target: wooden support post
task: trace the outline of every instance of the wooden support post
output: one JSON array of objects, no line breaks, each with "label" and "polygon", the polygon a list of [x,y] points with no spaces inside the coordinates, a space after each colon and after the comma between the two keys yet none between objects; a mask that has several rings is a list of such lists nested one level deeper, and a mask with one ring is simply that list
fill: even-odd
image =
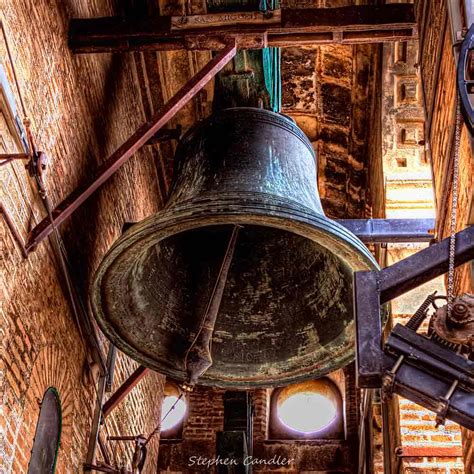
[{"label": "wooden support post", "polygon": [[[151,120],[143,125],[104,162],[90,181],[83,186],[76,189],[54,209],[52,213],[55,227],[60,225],[67,218],[103,184],[137,151],[145,144],[192,98],[235,56],[236,52],[235,42],[227,43],[224,49],[217,55],[200,71],[189,81],[155,114]],[[47,237],[53,230],[53,224],[46,216],[30,233],[26,249],[30,250]]]},{"label": "wooden support post", "polygon": [[102,408],[102,412],[103,418],[106,418],[116,407],[128,394],[149,371],[149,369],[143,366],[139,366],[130,376],[105,403]]}]

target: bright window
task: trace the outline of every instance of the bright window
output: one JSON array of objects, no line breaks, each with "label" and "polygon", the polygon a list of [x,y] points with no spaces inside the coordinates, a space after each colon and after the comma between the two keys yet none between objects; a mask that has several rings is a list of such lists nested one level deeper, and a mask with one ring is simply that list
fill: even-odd
[{"label": "bright window", "polygon": [[186,413],[187,407],[185,400],[182,397],[179,401],[177,395],[170,395],[165,397],[163,401],[161,414],[162,418],[161,431],[167,431],[171,429],[176,427],[179,423],[183,421]]},{"label": "bright window", "polygon": [[282,388],[277,389],[272,393],[269,433],[270,439],[339,439],[344,436],[343,409],[343,401],[337,385],[330,378],[324,377],[319,379],[302,382]]},{"label": "bright window", "polygon": [[277,408],[277,415],[284,425],[293,430],[304,434],[320,431],[335,420],[337,413],[337,408],[335,402],[324,395],[309,390],[296,393],[285,399]]}]

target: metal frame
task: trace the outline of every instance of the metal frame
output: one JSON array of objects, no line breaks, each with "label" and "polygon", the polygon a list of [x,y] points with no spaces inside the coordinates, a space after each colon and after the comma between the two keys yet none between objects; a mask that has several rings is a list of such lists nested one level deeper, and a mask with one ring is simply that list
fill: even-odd
[{"label": "metal frame", "polygon": [[[440,242],[380,271],[356,272],[354,288],[354,302],[356,326],[356,348],[357,384],[359,388],[382,388],[384,374],[395,366],[399,354],[403,352],[407,363],[397,370],[397,380],[392,385],[392,390],[431,410],[445,412],[441,418],[445,417],[474,430],[474,418],[469,416],[465,403],[466,391],[474,385],[474,363],[418,335],[412,330],[406,327],[397,325],[390,335],[384,349],[383,344],[381,318],[381,305],[447,272],[449,259],[449,237]],[[474,225],[456,234],[455,267],[468,262],[474,258]],[[456,391],[451,403],[447,402],[453,393],[455,387]],[[439,397],[440,390],[450,396]],[[453,381],[457,381],[452,392],[450,386]],[[410,364],[410,359],[416,359],[416,364]],[[427,368],[421,371],[422,366]]]}]

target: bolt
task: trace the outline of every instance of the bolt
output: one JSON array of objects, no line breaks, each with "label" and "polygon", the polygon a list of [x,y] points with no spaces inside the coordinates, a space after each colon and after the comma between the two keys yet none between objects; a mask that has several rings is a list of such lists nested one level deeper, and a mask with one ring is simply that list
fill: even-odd
[{"label": "bolt", "polygon": [[456,321],[461,322],[465,320],[468,316],[468,314],[469,314],[467,305],[466,305],[462,303],[457,303],[453,306],[452,315]]}]

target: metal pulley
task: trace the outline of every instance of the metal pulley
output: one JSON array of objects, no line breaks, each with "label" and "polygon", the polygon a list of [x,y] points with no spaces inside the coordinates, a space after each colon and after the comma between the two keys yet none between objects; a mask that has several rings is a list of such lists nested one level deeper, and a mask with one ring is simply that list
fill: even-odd
[{"label": "metal pulley", "polygon": [[176,152],[174,181],[167,204],[161,212],[131,227],[113,246],[101,263],[91,287],[90,298],[93,314],[104,333],[117,347],[142,364],[177,380],[213,386],[243,388],[275,386],[322,375],[344,366],[354,358],[355,333],[352,304],[352,284],[354,271],[377,269],[377,264],[365,245],[347,229],[324,216],[317,189],[316,158],[311,144],[292,119],[263,109],[235,108],[222,111],[194,127],[184,136]]}]

